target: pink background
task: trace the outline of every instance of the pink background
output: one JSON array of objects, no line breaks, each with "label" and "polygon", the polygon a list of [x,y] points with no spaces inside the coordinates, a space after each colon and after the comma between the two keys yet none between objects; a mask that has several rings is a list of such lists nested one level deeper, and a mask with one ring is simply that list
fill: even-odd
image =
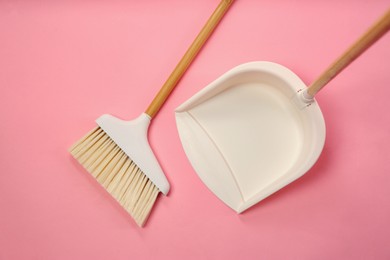
[{"label": "pink background", "polygon": [[287,66],[309,84],[374,21],[390,6],[389,0],[365,1],[337,1],[237,0],[154,121],[149,133],[151,144],[172,186],[168,197],[160,196],[145,228],[141,229],[90,176],[68,154],[67,149],[95,125],[94,120],[105,112],[127,119],[134,118],[145,109],[218,3],[218,0],[191,1],[187,0],[151,1],[27,1],[1,0],[0,5],[0,127],[0,259],[190,259],[390,259],[390,101],[390,34],[384,37],[324,89],[318,97],[327,125],[327,137],[324,150],[317,164],[302,178],[238,216],[221,202],[205,187],[191,167],[182,149],[176,129],[173,109],[223,73],[241,63],[257,60],[273,61]]}]

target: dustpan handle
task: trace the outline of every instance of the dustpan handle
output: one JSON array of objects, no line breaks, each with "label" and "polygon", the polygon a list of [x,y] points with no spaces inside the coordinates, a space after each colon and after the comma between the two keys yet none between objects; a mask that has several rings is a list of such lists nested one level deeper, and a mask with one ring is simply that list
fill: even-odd
[{"label": "dustpan handle", "polygon": [[234,0],[222,0],[206,23],[196,38],[188,49],[185,54],[175,68],[158,93],[149,106],[145,112],[147,114],[152,118],[154,117],[170,94],[191,63],[202,47],[226,12]]},{"label": "dustpan handle", "polygon": [[386,33],[390,28],[390,8],[376,23],[369,28],[367,32],[360,37],[356,42],[335,61],[308,87],[307,94],[310,96],[307,98],[312,98],[331,80],[336,76],[353,61],[359,56]]}]

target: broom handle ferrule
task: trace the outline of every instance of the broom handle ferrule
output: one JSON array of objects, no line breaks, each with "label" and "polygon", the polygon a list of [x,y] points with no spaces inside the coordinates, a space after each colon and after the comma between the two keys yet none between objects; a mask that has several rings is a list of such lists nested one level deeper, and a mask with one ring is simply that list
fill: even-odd
[{"label": "broom handle ferrule", "polygon": [[330,81],[336,76],[353,61],[358,57],[366,50],[386,33],[390,28],[390,8],[377,22],[368,29],[366,33],[361,36],[356,42],[335,61],[309,86],[307,93],[312,97],[313,97]]},{"label": "broom handle ferrule", "polygon": [[153,118],[160,109],[187,69],[202,47],[211,34],[218,24],[234,0],[222,0],[202,29],[173,71],[162,87],[149,106],[145,112],[147,114],[152,118]]}]

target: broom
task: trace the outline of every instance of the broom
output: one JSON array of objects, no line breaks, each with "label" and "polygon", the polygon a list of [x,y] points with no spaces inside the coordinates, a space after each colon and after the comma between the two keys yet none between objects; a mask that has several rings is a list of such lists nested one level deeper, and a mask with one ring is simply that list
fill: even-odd
[{"label": "broom", "polygon": [[151,120],[159,110],[188,67],[230,6],[233,0],[222,0],[167,80],[145,112],[133,121],[124,121],[109,115],[104,115],[96,120],[98,126],[71,147],[70,152],[73,156],[122,206],[134,219],[140,227],[144,225],[149,215],[159,193],[167,194],[170,186],[154,154],[149,145],[147,137],[148,128]]}]

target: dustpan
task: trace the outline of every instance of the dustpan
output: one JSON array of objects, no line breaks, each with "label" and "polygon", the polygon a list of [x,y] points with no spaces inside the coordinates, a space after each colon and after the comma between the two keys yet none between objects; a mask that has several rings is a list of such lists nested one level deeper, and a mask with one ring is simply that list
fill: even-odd
[{"label": "dustpan", "polygon": [[232,69],[207,86],[175,110],[178,131],[185,152],[193,167],[201,179],[211,191],[236,212],[240,213],[301,176],[316,162],[322,150],[325,139],[325,123],[320,108],[315,101],[303,109],[289,100],[295,98],[297,91],[307,88],[305,84],[290,70],[278,64],[269,62],[251,62]]},{"label": "dustpan", "polygon": [[308,87],[293,72],[281,65],[269,62],[254,62],[241,65],[229,71],[177,108],[176,113],[176,120],[180,138],[186,154],[196,172],[209,189],[231,208],[240,213],[300,177],[310,169],[319,157],[324,145],[325,137],[325,122],[320,109],[314,97],[322,88],[390,29],[390,9],[381,18],[331,65]]}]

